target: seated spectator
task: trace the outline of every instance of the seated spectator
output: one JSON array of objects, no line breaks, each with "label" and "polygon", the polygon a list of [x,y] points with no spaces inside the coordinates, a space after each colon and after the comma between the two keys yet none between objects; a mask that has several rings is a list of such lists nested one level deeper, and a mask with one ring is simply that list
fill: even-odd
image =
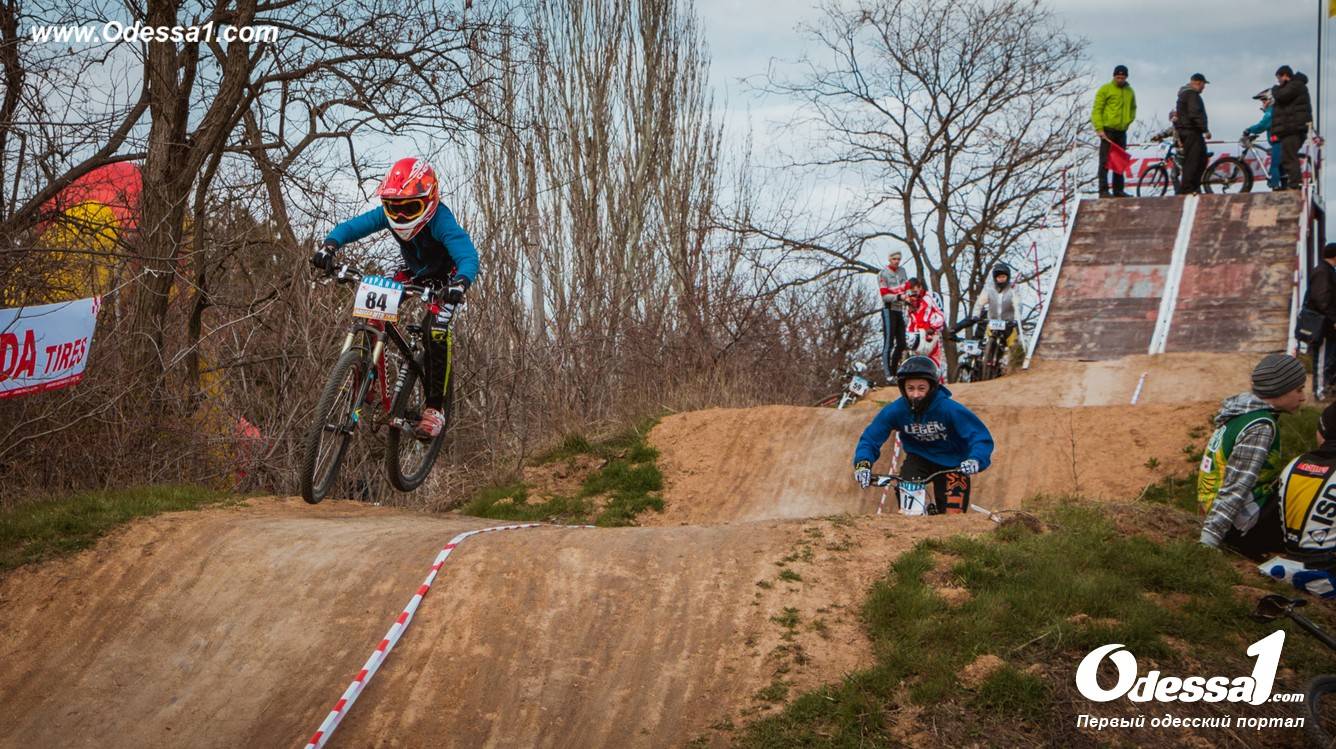
[{"label": "seated spectator", "polygon": [[1252,558],[1260,558],[1281,549],[1280,520],[1274,495],[1281,468],[1279,414],[1296,412],[1305,400],[1306,370],[1295,357],[1282,354],[1269,354],[1252,370],[1252,391],[1226,399],[1215,419],[1217,428],[1208,441],[1201,463],[1198,484],[1198,501],[1206,514],[1200,538],[1202,544],[1217,548],[1224,545]]},{"label": "seated spectator", "polygon": [[1336,403],[1323,410],[1318,429],[1319,446],[1295,458],[1284,468],[1279,481],[1279,510],[1277,514],[1281,521],[1283,552],[1286,557],[1302,563],[1309,569],[1336,570]]}]

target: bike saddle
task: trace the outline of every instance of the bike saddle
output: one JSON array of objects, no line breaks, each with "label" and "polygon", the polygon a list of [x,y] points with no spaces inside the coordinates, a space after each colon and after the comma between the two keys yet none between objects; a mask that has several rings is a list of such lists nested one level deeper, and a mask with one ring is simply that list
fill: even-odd
[{"label": "bike saddle", "polygon": [[1280,594],[1268,594],[1260,599],[1250,616],[1254,621],[1267,622],[1289,615],[1296,608],[1306,606],[1308,602],[1300,597],[1292,599]]}]

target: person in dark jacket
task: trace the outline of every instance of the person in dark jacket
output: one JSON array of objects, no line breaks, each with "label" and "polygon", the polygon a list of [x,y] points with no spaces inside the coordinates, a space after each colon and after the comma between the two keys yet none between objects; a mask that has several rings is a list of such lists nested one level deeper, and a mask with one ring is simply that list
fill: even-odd
[{"label": "person in dark jacket", "polygon": [[1201,94],[1208,82],[1202,73],[1193,73],[1190,82],[1179,90],[1175,112],[1174,125],[1179,141],[1182,145],[1182,168],[1179,194],[1191,194],[1199,192],[1206,165],[1206,141],[1210,136],[1207,116]]},{"label": "person in dark jacket", "polygon": [[[1304,308],[1321,314],[1324,319],[1323,334],[1320,340],[1322,358],[1321,375],[1321,388],[1315,387],[1316,396],[1321,399],[1326,395],[1336,394],[1336,319],[1336,242],[1325,244],[1322,254],[1324,260],[1310,272],[1307,289],[1303,304]],[[1318,350],[1314,350],[1315,360]]]},{"label": "person in dark jacket", "polygon": [[1271,89],[1274,104],[1271,127],[1271,134],[1277,138],[1283,167],[1287,180],[1286,189],[1301,189],[1302,177],[1299,155],[1313,117],[1312,105],[1307,87],[1308,77],[1302,73],[1294,73],[1289,65],[1282,65],[1276,72],[1277,85]]}]

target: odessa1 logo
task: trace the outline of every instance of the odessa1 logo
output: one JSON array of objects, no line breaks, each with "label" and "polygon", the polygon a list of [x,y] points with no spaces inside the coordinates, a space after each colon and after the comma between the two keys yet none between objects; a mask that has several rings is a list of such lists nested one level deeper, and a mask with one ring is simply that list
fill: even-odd
[{"label": "odessa1 logo", "polygon": [[[1135,703],[1153,700],[1160,702],[1215,702],[1226,701],[1261,705],[1270,698],[1285,637],[1284,629],[1277,631],[1253,643],[1245,652],[1257,660],[1250,676],[1191,676],[1184,678],[1161,675],[1161,671],[1153,670],[1138,678],[1138,665],[1135,657],[1120,644],[1111,644],[1099,647],[1083,658],[1076,672],[1076,685],[1083,696],[1094,702],[1109,702],[1124,696]],[[1098,683],[1097,674],[1100,664],[1107,657],[1117,669],[1117,683],[1107,690]]]}]

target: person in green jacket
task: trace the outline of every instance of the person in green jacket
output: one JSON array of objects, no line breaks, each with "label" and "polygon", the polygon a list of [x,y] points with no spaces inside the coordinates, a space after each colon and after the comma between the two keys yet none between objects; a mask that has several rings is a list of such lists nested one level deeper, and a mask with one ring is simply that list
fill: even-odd
[{"label": "person in green jacket", "polygon": [[1227,546],[1250,558],[1261,558],[1280,549],[1283,535],[1275,498],[1276,483],[1282,468],[1278,418],[1281,413],[1295,413],[1305,401],[1306,369],[1295,357],[1284,354],[1271,354],[1264,357],[1253,370],[1251,391],[1226,399],[1215,418],[1216,430],[1208,441],[1198,471],[1198,502],[1205,516],[1200,537],[1201,544],[1213,547]]},{"label": "person in green jacket", "polygon": [[[1091,117],[1091,122],[1100,140],[1098,179],[1100,197],[1110,196],[1108,182],[1108,161],[1112,143],[1125,149],[1127,144],[1127,131],[1136,118],[1136,100],[1134,90],[1128,83],[1128,67],[1120,64],[1115,67],[1112,80],[1099,88],[1095,96]],[[1112,179],[1112,195],[1116,197],[1129,197],[1124,189],[1124,175],[1115,169]]]}]

